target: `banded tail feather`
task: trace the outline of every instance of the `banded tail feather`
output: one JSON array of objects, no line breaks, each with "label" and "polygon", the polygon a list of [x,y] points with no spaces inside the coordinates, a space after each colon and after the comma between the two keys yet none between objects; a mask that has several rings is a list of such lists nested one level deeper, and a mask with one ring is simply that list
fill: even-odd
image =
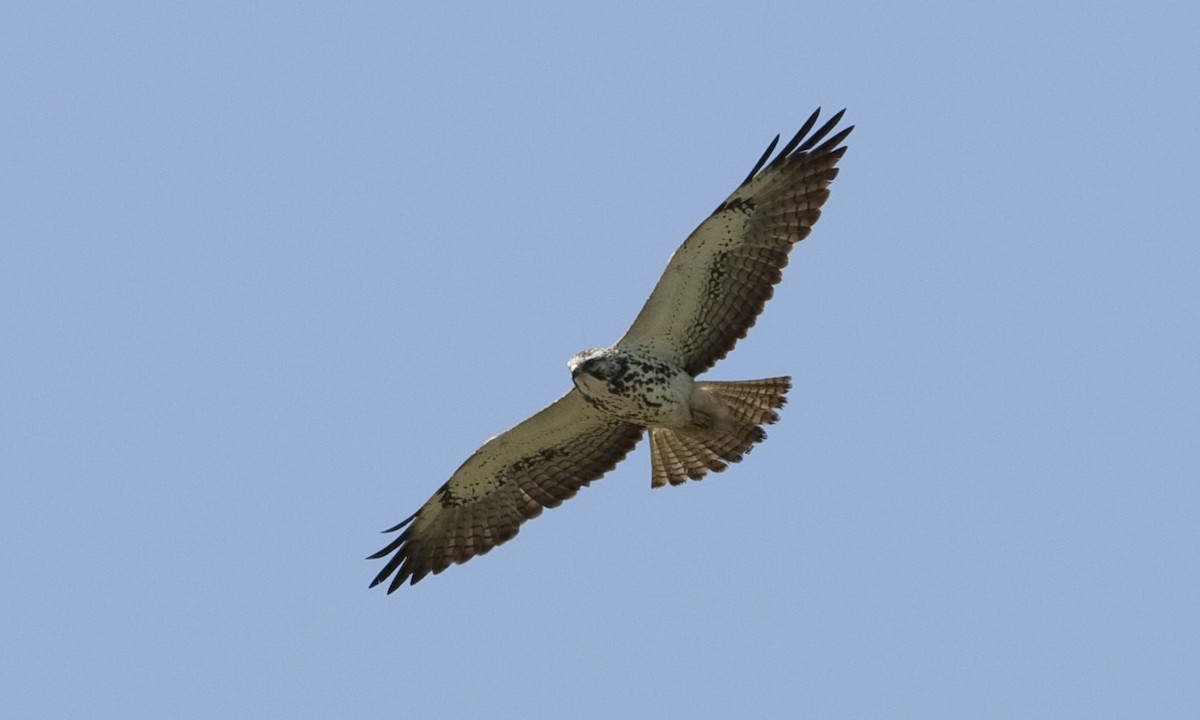
[{"label": "banded tail feather", "polygon": [[768,379],[734,382],[699,382],[696,389],[716,400],[720,409],[714,416],[711,427],[695,427],[676,429],[658,427],[650,429],[652,487],[683,484],[689,479],[700,480],[709,472],[722,472],[732,463],[736,463],[758,443],[767,438],[762,426],[772,424],[780,418],[776,411],[786,403],[786,394],[792,385],[789,376]]}]

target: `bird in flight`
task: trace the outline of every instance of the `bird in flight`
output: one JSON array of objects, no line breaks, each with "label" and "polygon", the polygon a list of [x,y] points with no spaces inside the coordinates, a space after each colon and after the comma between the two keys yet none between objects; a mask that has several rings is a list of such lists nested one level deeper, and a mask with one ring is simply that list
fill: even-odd
[{"label": "bird in flight", "polygon": [[807,237],[820,215],[853,125],[834,133],[844,110],[816,129],[819,108],[771,160],[779,139],[777,135],[743,182],[676,250],[651,295],[625,335],[611,347],[581,351],[567,362],[574,388],[548,407],[488,442],[466,460],[416,513],[384,533],[403,531],[370,559],[389,558],[370,586],[390,581],[387,593],[485,553],[517,535],[521,524],[560,504],[615,467],[647,433],[650,438],[652,487],[679,485],[725,469],[767,437],[762,426],[776,422],[791,382],[788,376],[728,383],[695,380],[729,353],[755,322],[780,279],[793,245]]}]

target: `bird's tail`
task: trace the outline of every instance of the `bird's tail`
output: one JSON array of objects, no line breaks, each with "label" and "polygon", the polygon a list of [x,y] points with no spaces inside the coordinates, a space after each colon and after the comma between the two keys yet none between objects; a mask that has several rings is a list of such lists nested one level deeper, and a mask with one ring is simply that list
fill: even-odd
[{"label": "bird's tail", "polygon": [[780,418],[776,410],[786,404],[786,394],[792,385],[789,376],[768,379],[734,382],[701,382],[696,384],[697,393],[716,401],[710,427],[694,427],[679,429],[657,427],[650,430],[652,473],[652,487],[683,484],[688,479],[700,480],[710,471],[721,472],[731,463],[739,462],[752,447],[766,438],[762,425],[772,424]]}]

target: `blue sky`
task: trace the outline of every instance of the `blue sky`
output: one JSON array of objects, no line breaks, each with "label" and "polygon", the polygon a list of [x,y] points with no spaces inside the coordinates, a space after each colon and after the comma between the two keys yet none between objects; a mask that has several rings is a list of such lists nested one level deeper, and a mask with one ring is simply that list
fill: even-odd
[{"label": "blue sky", "polygon": [[[0,553],[6,578],[0,633],[0,716],[27,718],[625,717],[1196,718],[1200,713],[1200,292],[1199,12],[1193,3],[637,4],[304,4],[48,3],[10,4],[0,27]],[[678,243],[743,177],[773,135],[789,135],[819,105],[857,125],[822,221],[800,247],[760,323],[711,379],[794,375],[792,401],[768,441],[732,470],[684,487],[650,491],[647,447],[495,552],[390,596],[366,586],[381,564],[362,560],[387,540],[377,532],[412,513],[480,443],[544,406],[569,387],[566,359],[622,335]]]}]

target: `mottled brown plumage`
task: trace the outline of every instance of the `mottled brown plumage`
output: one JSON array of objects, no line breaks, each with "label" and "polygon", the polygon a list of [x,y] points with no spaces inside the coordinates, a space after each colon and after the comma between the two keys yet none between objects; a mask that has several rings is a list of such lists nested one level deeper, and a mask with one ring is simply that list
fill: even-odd
[{"label": "mottled brown plumage", "polygon": [[809,137],[805,137],[818,120],[817,110],[771,163],[763,168],[779,137],[768,148],[745,181],[693,232],[671,258],[665,272],[620,345],[665,346],[683,351],[686,371],[696,377],[728,354],[753,325],[782,277],[792,247],[809,235],[829,194],[828,186],[839,172],[835,166],[847,149],[840,145],[854,128],[849,126],[825,140],[845,112],[837,113]]},{"label": "mottled brown plumage", "polygon": [[575,495],[579,488],[603,476],[629,453],[648,429],[651,436],[652,486],[676,485],[724,470],[766,437],[762,426],[776,422],[791,381],[785,377],[739,382],[697,382],[693,379],[727,355],[753,325],[783,274],[791,247],[809,234],[828,196],[850,127],[830,135],[842,116],[840,112],[814,132],[819,110],[768,164],[779,138],[773,141],[742,184],[683,242],[628,332],[614,347],[582,352],[569,362],[575,387],[551,406],[486,443],[411,517],[385,532],[403,532],[371,559],[390,557],[371,585],[391,580],[387,592],[485,553],[515,536],[525,521]]},{"label": "mottled brown plumage", "polygon": [[393,532],[408,526],[391,544],[369,557],[374,560],[394,553],[371,585],[379,584],[395,573],[388,591],[392,592],[410,578],[413,584],[431,572],[437,574],[454,563],[462,563],[476,555],[482,555],[515,536],[524,521],[539,516],[544,508],[557,507],[584,486],[608,472],[636,446],[645,429],[616,420],[588,406],[574,389],[548,407],[508,431],[492,439],[470,457],[416,514],[386,532]]}]

